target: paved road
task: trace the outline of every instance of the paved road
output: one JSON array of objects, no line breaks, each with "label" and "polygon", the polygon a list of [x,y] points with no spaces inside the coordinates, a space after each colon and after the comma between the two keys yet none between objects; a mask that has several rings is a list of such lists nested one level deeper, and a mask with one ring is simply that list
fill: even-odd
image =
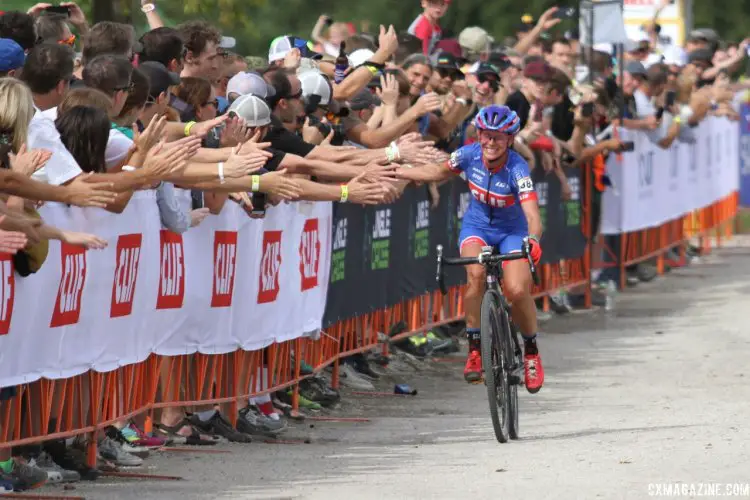
[{"label": "paved road", "polygon": [[541,343],[548,383],[538,395],[522,394],[521,411],[522,440],[503,446],[495,441],[487,412],[484,386],[465,386],[460,379],[461,363],[432,363],[420,372],[391,378],[410,383],[420,389],[417,398],[346,398],[337,415],[371,417],[370,423],[301,423],[289,436],[310,437],[312,444],[286,445],[226,445],[229,454],[211,455],[165,453],[148,461],[150,473],[183,475],[185,481],[175,482],[105,480],[67,492],[92,498],[269,499],[296,498],[329,500],[333,498],[380,499],[486,498],[639,499],[650,497],[649,483],[750,483],[750,429],[745,425],[750,411],[750,248],[731,248],[712,255],[702,265],[672,272],[668,278],[640,286],[618,297],[616,314],[600,312],[579,314],[547,323]]}]

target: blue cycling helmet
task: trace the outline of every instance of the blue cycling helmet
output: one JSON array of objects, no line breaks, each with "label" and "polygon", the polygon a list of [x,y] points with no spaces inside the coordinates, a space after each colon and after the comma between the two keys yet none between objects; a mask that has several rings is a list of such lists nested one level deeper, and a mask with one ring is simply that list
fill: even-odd
[{"label": "blue cycling helmet", "polygon": [[514,136],[520,129],[520,119],[516,113],[506,106],[490,105],[479,110],[474,121],[474,125],[477,130],[487,130],[503,132]]}]

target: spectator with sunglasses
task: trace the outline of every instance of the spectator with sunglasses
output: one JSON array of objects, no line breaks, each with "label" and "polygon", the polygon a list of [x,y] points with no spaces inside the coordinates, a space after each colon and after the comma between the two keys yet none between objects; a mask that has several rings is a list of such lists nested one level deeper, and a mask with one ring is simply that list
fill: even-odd
[{"label": "spectator with sunglasses", "polygon": [[[454,101],[441,117],[432,112],[422,115],[418,123],[418,131],[422,136],[435,138],[439,140],[448,139],[455,128],[463,119],[471,106],[466,100],[460,102]],[[410,94],[413,104],[417,103],[418,99],[424,95],[436,95],[426,91],[433,72],[431,61],[427,57],[420,54],[414,54],[406,59],[402,67],[410,84]]]}]

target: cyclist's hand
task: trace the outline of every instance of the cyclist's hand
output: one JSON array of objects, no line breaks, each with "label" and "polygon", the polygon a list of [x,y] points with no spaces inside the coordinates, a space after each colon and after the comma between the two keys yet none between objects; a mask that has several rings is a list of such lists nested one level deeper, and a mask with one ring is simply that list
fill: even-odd
[{"label": "cyclist's hand", "polygon": [[538,265],[541,259],[542,255],[542,249],[540,243],[535,237],[531,236],[526,238],[529,244],[530,248],[530,255],[535,265]]}]

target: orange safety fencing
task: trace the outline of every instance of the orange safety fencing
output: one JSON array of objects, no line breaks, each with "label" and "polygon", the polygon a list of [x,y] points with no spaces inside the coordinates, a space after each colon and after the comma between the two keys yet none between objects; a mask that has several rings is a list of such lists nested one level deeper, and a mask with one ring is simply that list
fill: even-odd
[{"label": "orange safety fencing", "polygon": [[[316,373],[332,364],[332,386],[338,387],[338,363],[344,357],[379,347],[379,332],[388,332],[392,326],[402,321],[407,325],[406,331],[392,338],[396,340],[463,318],[462,286],[450,288],[445,297],[436,291],[412,298],[394,306],[340,322],[325,330],[316,338],[301,338],[271,345],[259,351],[240,351],[215,355],[194,354],[168,357],[153,355],[144,361],[105,373],[89,372],[71,378],[54,380],[44,379],[17,387],[17,395],[8,401],[0,402],[0,448],[41,442],[45,440],[85,435],[90,464],[96,461],[96,434],[108,425],[131,418],[143,419],[147,431],[159,412],[168,407],[191,407],[215,404],[228,405],[226,415],[236,420],[238,403],[244,405],[248,397],[291,387],[293,408],[298,409],[298,383],[309,375],[301,374],[301,361],[311,366]],[[738,196],[734,194],[705,208],[655,228],[621,235],[620,248],[606,250],[616,255],[622,281],[628,265],[656,257],[663,267],[663,254],[693,237],[699,238],[701,247],[709,250],[711,235],[718,241],[731,235],[732,221],[737,212]],[[533,296],[545,298],[560,288],[585,287],[586,307],[591,305],[590,278],[592,265],[591,222],[591,178],[589,169],[583,169],[582,223],[588,246],[582,257],[541,266],[541,285],[534,288]],[[261,372],[265,366],[268,374],[263,385]]]}]

